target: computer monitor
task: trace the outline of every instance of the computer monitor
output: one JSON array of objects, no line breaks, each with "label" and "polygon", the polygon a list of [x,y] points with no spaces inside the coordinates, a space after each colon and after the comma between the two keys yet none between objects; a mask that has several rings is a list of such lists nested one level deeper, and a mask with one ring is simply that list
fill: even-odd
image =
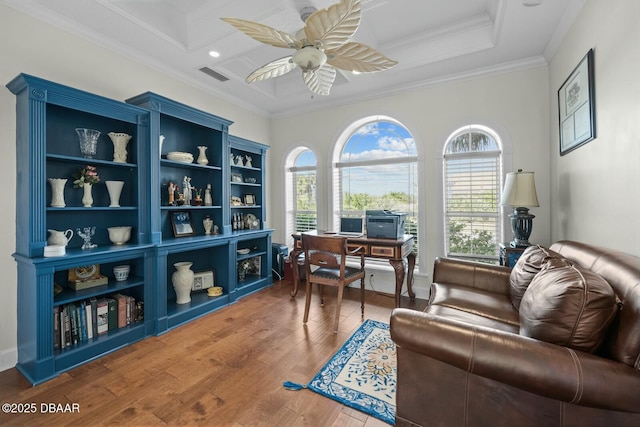
[{"label": "computer monitor", "polygon": [[340,233],[347,233],[362,234],[363,230],[363,219],[360,217],[342,217],[340,221]]}]

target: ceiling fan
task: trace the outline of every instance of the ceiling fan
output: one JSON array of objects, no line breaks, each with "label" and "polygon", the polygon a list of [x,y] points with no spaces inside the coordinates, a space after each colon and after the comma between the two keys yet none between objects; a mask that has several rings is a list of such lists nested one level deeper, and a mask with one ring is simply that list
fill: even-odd
[{"label": "ceiling fan", "polygon": [[256,22],[232,18],[221,18],[257,41],[276,47],[296,49],[293,54],[270,62],[254,71],[246,78],[246,82],[250,83],[284,75],[297,67],[301,68],[303,78],[309,89],[319,95],[328,95],[336,75],[336,68],[348,71],[362,73],[386,70],[396,65],[397,61],[392,60],[367,45],[350,41],[350,39],[359,27],[361,15],[361,0],[342,0],[326,9],[317,10],[313,7],[304,7],[300,10],[301,18],[305,24],[303,29],[293,35]]}]

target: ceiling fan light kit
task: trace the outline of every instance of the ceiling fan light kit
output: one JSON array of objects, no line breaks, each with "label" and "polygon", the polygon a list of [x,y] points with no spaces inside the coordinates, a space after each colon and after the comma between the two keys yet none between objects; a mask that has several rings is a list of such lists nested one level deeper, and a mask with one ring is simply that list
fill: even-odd
[{"label": "ceiling fan light kit", "polygon": [[315,10],[315,8],[305,7],[299,12],[305,24],[304,28],[293,35],[256,22],[233,18],[221,18],[226,22],[259,42],[282,48],[291,48],[297,51],[292,55],[272,61],[251,73],[246,79],[247,83],[278,77],[291,71],[298,66],[302,71],[303,79],[311,91],[320,95],[328,95],[336,75],[336,68],[347,71],[360,73],[382,71],[395,66],[398,62],[388,58],[371,47],[350,40],[360,24],[361,12],[361,0],[343,0],[325,9]]}]

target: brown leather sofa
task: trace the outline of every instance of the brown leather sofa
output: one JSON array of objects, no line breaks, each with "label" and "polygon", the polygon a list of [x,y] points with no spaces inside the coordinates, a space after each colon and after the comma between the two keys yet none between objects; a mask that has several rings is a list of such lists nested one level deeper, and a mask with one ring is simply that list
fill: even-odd
[{"label": "brown leather sofa", "polygon": [[477,426],[482,427],[519,426],[640,426],[640,258],[615,251],[570,241],[561,241],[548,248],[528,248],[513,269],[443,258],[435,261],[429,306],[423,312],[401,308],[393,310],[390,327],[391,336],[397,346],[398,367],[396,405],[396,426]]}]

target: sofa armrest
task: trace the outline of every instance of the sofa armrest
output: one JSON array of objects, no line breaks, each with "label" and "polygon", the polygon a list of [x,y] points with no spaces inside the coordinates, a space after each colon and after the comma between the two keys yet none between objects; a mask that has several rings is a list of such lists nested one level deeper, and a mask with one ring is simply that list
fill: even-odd
[{"label": "sofa armrest", "polygon": [[584,406],[619,411],[636,412],[640,404],[640,393],[630,392],[640,389],[640,373],[627,365],[604,358],[514,334],[413,310],[398,308],[392,312],[390,327],[391,337],[398,347],[448,364],[470,373],[509,385],[522,390],[553,399]]},{"label": "sofa armrest", "polygon": [[481,289],[492,292],[508,295],[510,288],[510,278],[511,268],[507,267],[447,258],[443,258],[437,257],[434,262],[433,282],[438,283],[447,284],[447,283],[466,286]]}]

